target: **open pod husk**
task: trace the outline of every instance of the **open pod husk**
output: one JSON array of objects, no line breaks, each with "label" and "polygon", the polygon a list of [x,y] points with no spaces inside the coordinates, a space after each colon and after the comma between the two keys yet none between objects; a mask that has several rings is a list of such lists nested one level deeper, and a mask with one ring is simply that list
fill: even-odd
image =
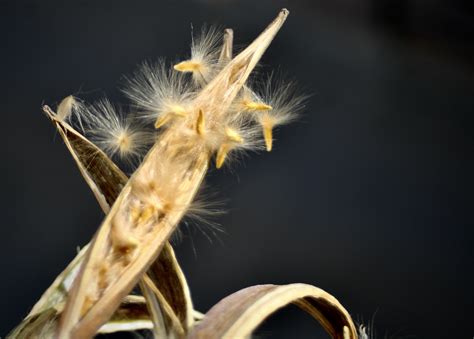
[{"label": "open pod husk", "polygon": [[[47,106],[43,107],[45,112],[56,127],[77,165],[81,173],[97,199],[104,213],[108,213],[111,206],[128,180],[127,176],[96,146],[63,120],[71,112],[64,112],[72,97],[66,97],[58,107],[58,115]],[[171,307],[165,308],[163,316],[167,319],[167,324],[171,323],[170,319],[179,318],[179,327],[187,329],[193,324],[193,308],[189,290],[185,277],[176,259],[172,246],[166,243],[159,257],[150,268],[149,273],[152,278],[151,282],[159,292],[163,285],[162,302],[170,303]],[[46,291],[27,316],[9,335],[13,338],[22,337],[21,333],[26,333],[31,336],[41,330],[43,325],[48,324],[50,329],[54,327],[62,310],[72,284],[78,273],[86,251],[89,245],[86,245]],[[124,312],[120,309],[116,311],[121,315],[120,326],[112,326],[109,321],[105,326],[107,332],[118,331],[126,331],[151,328],[151,318],[147,313],[147,319],[143,318],[143,312],[144,298],[140,304],[126,303],[128,312]],[[136,300],[136,296],[129,296],[123,300]],[[137,308],[136,312],[132,312],[131,308]]]},{"label": "open pod husk", "polygon": [[337,339],[350,339],[357,338],[356,329],[349,314],[336,298],[319,288],[305,284],[291,284],[289,285],[257,285],[243,289],[223,299],[208,311],[202,321],[195,326],[188,338],[193,339],[230,338],[245,338],[250,336],[254,331],[266,318],[279,309],[290,304],[295,304],[318,321],[331,337]]},{"label": "open pod husk", "polygon": [[[128,178],[108,157],[105,153],[79,133],[62,119],[57,118],[69,114],[61,112],[55,115],[48,106],[43,109],[55,124],[64,141],[74,158],[80,170],[106,214],[119,195],[122,188],[126,185]],[[150,268],[148,274],[151,279],[147,285],[154,284],[159,291],[163,290],[161,294],[163,298],[160,303],[168,303],[172,306],[159,311],[165,312],[166,324],[172,323],[171,319],[175,319],[178,314],[179,327],[186,331],[193,323],[193,307],[188,284],[176,258],[172,246],[167,242],[158,258]],[[157,307],[156,303],[150,303],[149,307]],[[158,311],[149,310],[154,314]],[[70,100],[69,96],[63,102]],[[58,110],[64,106],[60,104]],[[148,300],[153,296],[149,295]]]}]

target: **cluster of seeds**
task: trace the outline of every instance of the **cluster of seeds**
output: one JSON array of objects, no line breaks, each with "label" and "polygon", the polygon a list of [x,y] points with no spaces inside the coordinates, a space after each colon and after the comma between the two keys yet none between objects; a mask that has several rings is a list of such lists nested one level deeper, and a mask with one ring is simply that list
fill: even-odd
[{"label": "cluster of seeds", "polygon": [[226,65],[232,59],[232,30],[225,30],[223,34],[213,28],[202,30],[199,36],[192,41],[190,58],[176,64],[172,67],[162,60],[154,64],[145,63],[130,77],[126,78],[126,85],[123,90],[132,103],[128,114],[113,106],[107,99],[91,105],[74,102],[74,111],[79,125],[90,139],[110,156],[134,162],[142,157],[155,142],[160,131],[167,129],[179,129],[185,138],[194,133],[200,137],[195,139],[215,155],[216,168],[221,168],[230,155],[237,154],[239,150],[257,150],[265,148],[268,152],[272,150],[274,128],[292,121],[303,106],[304,97],[297,95],[294,90],[294,84],[276,80],[270,75],[266,81],[258,81],[254,89],[249,85],[243,86],[231,105],[224,111],[205,110],[194,106],[195,100],[199,93]]}]

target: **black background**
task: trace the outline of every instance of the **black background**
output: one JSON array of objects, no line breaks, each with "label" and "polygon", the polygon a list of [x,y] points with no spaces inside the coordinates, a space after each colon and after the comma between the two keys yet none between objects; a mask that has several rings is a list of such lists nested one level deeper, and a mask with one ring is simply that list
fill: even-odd
[{"label": "black background", "polygon": [[[473,1],[397,1],[393,0],[279,1],[48,1],[0,1],[1,65],[1,221],[0,337],[14,327],[74,255],[77,246],[87,243],[104,217],[59,137],[40,110],[42,103],[55,104],[70,93],[90,101],[105,94],[115,101],[125,102],[118,89],[123,74],[131,74],[138,63],[163,56],[175,61],[188,55],[191,22],[196,28],[206,23],[234,28],[237,45],[247,45],[284,6],[292,13],[263,59],[263,71],[279,68],[297,80],[305,92],[313,95],[300,121],[277,132],[274,152],[252,155],[231,170],[211,171],[206,184],[226,203],[228,213],[217,219],[226,231],[211,243],[193,227],[185,232],[184,240],[175,247],[190,284],[196,308],[204,312],[226,295],[253,284],[304,282],[318,286],[335,295],[357,319],[374,320],[378,335],[413,336],[420,338],[469,338],[473,336],[473,202],[474,26]],[[323,334],[308,316],[292,308],[276,315],[258,332],[258,336],[304,338]]]}]

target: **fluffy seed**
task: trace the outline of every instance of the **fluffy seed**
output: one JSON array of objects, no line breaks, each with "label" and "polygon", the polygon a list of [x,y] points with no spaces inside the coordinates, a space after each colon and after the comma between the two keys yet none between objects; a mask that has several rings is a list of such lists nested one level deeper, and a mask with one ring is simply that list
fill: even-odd
[{"label": "fluffy seed", "polygon": [[[291,82],[285,84],[284,82],[278,79],[275,81],[271,75],[266,83],[265,87],[259,92],[251,92],[251,96],[255,98],[250,104],[250,107],[260,108],[254,110],[254,117],[261,126],[266,146],[267,151],[271,151],[273,147],[273,131],[275,127],[289,123],[295,120],[298,114],[304,107],[304,103],[307,97],[298,95],[295,90],[295,84]],[[263,104],[264,102],[269,104]]]},{"label": "fluffy seed", "polygon": [[175,65],[174,69],[181,72],[188,72],[192,73],[195,83],[203,86],[209,81],[218,68],[219,64],[219,57],[221,52],[220,47],[220,43],[222,39],[222,35],[220,31],[214,27],[208,28],[204,27],[196,38],[193,37],[191,47],[191,58]]},{"label": "fluffy seed", "polygon": [[141,111],[140,115],[145,121],[154,123],[156,128],[160,127],[167,123],[174,117],[184,117],[187,113],[189,104],[193,97],[192,85],[184,79],[183,75],[170,69],[162,60],[156,64],[145,63],[135,73],[133,77],[127,79],[127,86],[122,90]]},{"label": "fluffy seed", "polygon": [[88,107],[83,107],[81,114],[82,119],[86,127],[86,134],[90,135],[91,139],[110,156],[118,155],[122,160],[133,160],[142,156],[147,150],[153,138],[151,134],[130,117],[126,117],[123,112],[116,110],[108,100],[104,99],[96,104]]}]

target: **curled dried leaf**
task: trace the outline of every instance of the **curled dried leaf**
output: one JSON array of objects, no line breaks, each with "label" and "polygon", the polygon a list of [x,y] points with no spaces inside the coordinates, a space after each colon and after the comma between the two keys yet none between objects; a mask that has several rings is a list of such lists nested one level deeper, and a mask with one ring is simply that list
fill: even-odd
[{"label": "curled dried leaf", "polygon": [[[130,295],[126,297],[108,322],[99,329],[98,333],[110,333],[124,331],[133,331],[147,329],[151,329],[153,325],[148,312],[145,299],[141,296]],[[59,303],[53,307],[45,308],[26,317],[20,325],[7,335],[7,338],[14,339],[32,339],[53,338],[56,330],[60,315],[65,303]]]},{"label": "curled dried leaf", "polygon": [[206,338],[243,338],[249,336],[266,318],[279,309],[290,304],[295,304],[308,313],[318,321],[332,338],[348,339],[357,338],[356,329],[349,314],[336,298],[324,291],[311,285],[301,284],[291,284],[289,285],[258,285],[243,289],[223,299],[208,311],[203,320],[195,327],[188,337],[193,339]]}]

